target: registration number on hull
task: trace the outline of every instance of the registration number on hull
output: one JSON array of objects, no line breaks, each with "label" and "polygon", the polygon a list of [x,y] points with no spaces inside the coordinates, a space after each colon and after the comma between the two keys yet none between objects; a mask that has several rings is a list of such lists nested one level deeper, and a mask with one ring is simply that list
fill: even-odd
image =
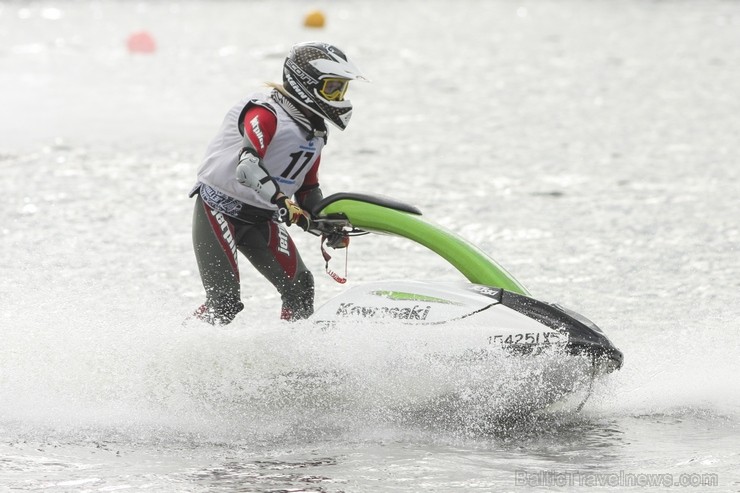
[{"label": "registration number on hull", "polygon": [[567,336],[556,332],[529,332],[504,335],[492,335],[488,336],[488,345],[495,345],[508,346],[515,345],[539,345],[537,344],[551,345],[564,344],[567,340]]}]

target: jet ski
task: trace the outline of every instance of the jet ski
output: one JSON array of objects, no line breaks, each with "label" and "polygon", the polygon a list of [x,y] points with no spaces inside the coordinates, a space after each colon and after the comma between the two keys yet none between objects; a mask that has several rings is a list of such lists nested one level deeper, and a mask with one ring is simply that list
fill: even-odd
[{"label": "jet ski", "polygon": [[310,319],[333,329],[368,330],[378,324],[397,324],[410,330],[426,330],[430,337],[449,337],[451,351],[445,355],[475,364],[503,358],[517,358],[521,361],[548,361],[549,369],[530,373],[529,377],[541,383],[545,380],[550,391],[544,399],[541,393],[537,396],[538,404],[550,404],[578,391],[582,392],[579,409],[589,396],[594,379],[622,368],[623,354],[611,342],[600,328],[583,316],[563,306],[534,298],[523,285],[487,254],[459,236],[425,218],[417,207],[378,194],[338,193],[325,198],[314,210],[317,226],[313,234],[350,236],[377,233],[407,238],[435,252],[457,269],[465,279],[458,282],[397,280],[375,281],[352,287],[317,309]]}]

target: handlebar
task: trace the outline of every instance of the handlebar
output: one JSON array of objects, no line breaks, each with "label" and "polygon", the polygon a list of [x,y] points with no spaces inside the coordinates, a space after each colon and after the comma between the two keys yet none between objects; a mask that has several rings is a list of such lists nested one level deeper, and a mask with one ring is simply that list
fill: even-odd
[{"label": "handlebar", "polygon": [[312,218],[311,227],[308,232],[316,236],[327,235],[325,236],[340,234],[344,236],[356,236],[368,234],[369,232],[354,227],[346,217],[319,216]]}]

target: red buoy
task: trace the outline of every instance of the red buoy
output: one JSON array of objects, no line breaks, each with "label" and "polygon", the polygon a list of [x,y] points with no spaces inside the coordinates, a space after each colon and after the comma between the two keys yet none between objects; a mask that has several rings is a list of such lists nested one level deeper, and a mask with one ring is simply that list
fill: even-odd
[{"label": "red buoy", "polygon": [[154,38],[147,31],[141,31],[130,35],[127,40],[127,48],[130,53],[152,53],[156,51],[156,44]]}]

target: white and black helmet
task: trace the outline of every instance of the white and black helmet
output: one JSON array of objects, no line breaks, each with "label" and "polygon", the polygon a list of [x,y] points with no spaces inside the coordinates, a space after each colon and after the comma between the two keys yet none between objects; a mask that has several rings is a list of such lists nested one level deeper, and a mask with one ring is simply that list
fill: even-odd
[{"label": "white and black helmet", "polygon": [[343,130],[347,127],[352,114],[352,103],[344,98],[350,80],[367,80],[341,50],[330,44],[318,42],[306,42],[294,46],[285,61],[283,73],[283,85],[288,94],[294,101]]}]

